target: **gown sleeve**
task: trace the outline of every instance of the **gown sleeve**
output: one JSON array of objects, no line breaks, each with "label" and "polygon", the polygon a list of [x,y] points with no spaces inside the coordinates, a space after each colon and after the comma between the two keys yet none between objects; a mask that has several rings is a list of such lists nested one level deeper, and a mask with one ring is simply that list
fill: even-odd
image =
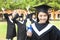
[{"label": "gown sleeve", "polygon": [[60,33],[58,29],[54,26],[53,27],[49,34],[49,40],[60,40],[59,37],[59,33]]},{"label": "gown sleeve", "polygon": [[15,23],[19,22],[15,19],[17,19],[19,15],[17,13],[13,19],[12,19]]},{"label": "gown sleeve", "polygon": [[8,14],[4,14],[5,19],[8,20],[9,18],[8,19]]}]

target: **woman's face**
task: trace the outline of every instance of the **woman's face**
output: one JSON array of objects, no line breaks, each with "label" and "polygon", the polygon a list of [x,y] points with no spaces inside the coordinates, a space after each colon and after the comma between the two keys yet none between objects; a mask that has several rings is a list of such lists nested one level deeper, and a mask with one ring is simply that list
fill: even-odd
[{"label": "woman's face", "polygon": [[35,19],[36,17],[36,15],[32,15],[32,19]]},{"label": "woman's face", "polygon": [[47,14],[43,12],[39,12],[38,16],[39,22],[40,23],[46,23],[46,22],[48,18]]}]

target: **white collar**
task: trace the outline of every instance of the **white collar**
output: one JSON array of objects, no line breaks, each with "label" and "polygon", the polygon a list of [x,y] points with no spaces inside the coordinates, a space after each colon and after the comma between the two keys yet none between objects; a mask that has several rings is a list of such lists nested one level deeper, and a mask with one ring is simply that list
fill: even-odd
[{"label": "white collar", "polygon": [[23,21],[18,21],[22,24],[25,22]]},{"label": "white collar", "polygon": [[9,19],[12,24],[13,22],[11,18],[10,17]]},{"label": "white collar", "polygon": [[44,33],[49,30],[52,26],[52,24],[48,24],[45,28],[40,31],[36,28],[35,23],[33,23],[32,26],[33,29],[39,37],[41,35]]}]

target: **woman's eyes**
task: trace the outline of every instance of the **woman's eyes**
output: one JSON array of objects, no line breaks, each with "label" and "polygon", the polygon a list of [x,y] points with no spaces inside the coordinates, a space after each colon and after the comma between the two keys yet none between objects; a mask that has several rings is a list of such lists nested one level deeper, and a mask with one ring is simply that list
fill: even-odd
[{"label": "woman's eyes", "polygon": [[42,17],[42,15],[39,16]]},{"label": "woman's eyes", "polygon": [[48,15],[40,15],[40,17],[46,17]]},{"label": "woman's eyes", "polygon": [[47,15],[44,15],[45,18]]}]

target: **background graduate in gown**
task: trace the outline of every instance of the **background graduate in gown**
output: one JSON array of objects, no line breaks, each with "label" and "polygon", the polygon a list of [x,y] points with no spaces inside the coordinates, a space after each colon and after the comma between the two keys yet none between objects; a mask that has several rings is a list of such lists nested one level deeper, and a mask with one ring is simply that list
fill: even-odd
[{"label": "background graduate in gown", "polygon": [[17,25],[17,40],[25,40],[26,34],[26,27],[24,23],[23,16],[24,15],[19,15],[17,12],[15,16],[13,19],[13,20]]},{"label": "background graduate in gown", "polygon": [[36,14],[37,13],[31,13],[31,22],[34,23],[37,21]]},{"label": "background graduate in gown", "polygon": [[12,19],[12,14],[4,13],[4,16],[7,21],[7,31],[6,36],[7,40],[13,40],[13,39],[16,35],[16,30],[14,21]]}]

